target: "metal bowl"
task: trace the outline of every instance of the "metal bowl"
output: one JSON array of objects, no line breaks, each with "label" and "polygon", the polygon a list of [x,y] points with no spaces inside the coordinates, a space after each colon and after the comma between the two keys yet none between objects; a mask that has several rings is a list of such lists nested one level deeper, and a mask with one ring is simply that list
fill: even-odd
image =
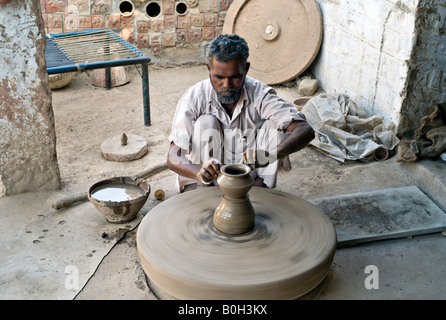
[{"label": "metal bowl", "polygon": [[91,186],[88,193],[88,198],[98,211],[105,217],[108,222],[115,223],[124,223],[134,220],[140,210],[144,205],[147,200],[150,193],[150,186],[145,179],[139,178],[135,179],[130,177],[117,177],[98,182]]}]

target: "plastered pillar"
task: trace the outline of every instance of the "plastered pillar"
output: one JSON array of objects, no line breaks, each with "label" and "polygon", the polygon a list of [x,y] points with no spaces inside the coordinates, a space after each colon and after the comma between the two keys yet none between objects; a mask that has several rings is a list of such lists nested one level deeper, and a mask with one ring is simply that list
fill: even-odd
[{"label": "plastered pillar", "polygon": [[46,72],[44,29],[39,0],[26,0],[22,1],[0,1],[0,154],[0,196],[30,191],[55,190],[60,188],[61,182],[56,153],[56,137],[48,76]]}]

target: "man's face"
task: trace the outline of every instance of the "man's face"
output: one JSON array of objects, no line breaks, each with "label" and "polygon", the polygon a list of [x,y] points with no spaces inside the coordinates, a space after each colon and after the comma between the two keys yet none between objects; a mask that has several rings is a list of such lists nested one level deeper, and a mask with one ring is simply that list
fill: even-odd
[{"label": "man's face", "polygon": [[220,62],[213,57],[211,66],[207,65],[209,72],[211,82],[217,93],[218,99],[222,104],[229,104],[237,102],[241,94],[241,90],[245,80],[246,75],[249,69],[249,62],[246,63],[246,69],[243,68],[239,58],[226,62]]}]

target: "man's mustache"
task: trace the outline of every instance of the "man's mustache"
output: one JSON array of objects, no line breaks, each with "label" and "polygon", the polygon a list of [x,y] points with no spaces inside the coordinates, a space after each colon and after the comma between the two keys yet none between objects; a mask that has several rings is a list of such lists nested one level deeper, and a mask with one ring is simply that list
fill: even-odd
[{"label": "man's mustache", "polygon": [[235,89],[221,89],[217,92],[221,93],[225,93],[225,92],[233,94],[239,92]]}]

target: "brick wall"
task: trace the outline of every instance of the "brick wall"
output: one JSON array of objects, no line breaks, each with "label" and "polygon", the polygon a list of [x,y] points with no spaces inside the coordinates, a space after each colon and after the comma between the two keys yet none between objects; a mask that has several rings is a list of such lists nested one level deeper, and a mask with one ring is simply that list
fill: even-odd
[{"label": "brick wall", "polygon": [[226,13],[233,0],[160,0],[156,1],[148,0],[131,0],[127,1],[117,0],[40,0],[46,33],[57,33],[93,29],[109,28],[120,34],[123,38],[145,51],[152,57],[162,57],[168,49],[177,48],[183,48],[187,47],[198,48],[202,41],[211,40],[216,36],[221,33]]}]

